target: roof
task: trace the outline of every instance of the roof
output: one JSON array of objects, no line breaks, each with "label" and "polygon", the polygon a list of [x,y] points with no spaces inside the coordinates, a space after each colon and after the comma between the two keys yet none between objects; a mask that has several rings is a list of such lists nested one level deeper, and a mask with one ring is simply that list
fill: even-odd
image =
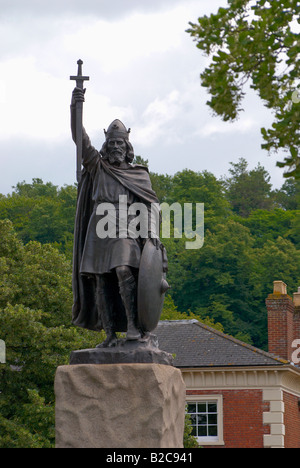
[{"label": "roof", "polygon": [[160,321],[157,327],[152,333],[157,336],[160,350],[168,352],[175,355],[174,365],[179,368],[245,366],[280,366],[289,364],[289,361],[284,360],[262,350],[258,349],[195,320],[168,320],[164,321]]}]

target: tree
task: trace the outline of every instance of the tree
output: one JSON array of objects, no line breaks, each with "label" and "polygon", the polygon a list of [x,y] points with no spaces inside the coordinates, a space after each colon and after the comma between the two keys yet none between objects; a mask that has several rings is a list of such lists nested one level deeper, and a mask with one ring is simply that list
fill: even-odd
[{"label": "tree", "polygon": [[18,237],[11,222],[7,220],[0,222],[0,337],[6,343],[6,364],[0,364],[0,447],[21,448],[41,448],[54,446],[54,402],[53,385],[56,368],[60,365],[67,364],[72,350],[86,348],[97,344],[101,339],[99,335],[71,326],[72,291],[71,286],[71,266],[64,256],[51,246],[32,242],[24,245]]},{"label": "tree", "polygon": [[21,305],[9,306],[0,310],[0,322],[1,338],[6,342],[6,364],[0,364],[0,448],[47,448],[54,446],[54,391],[53,387],[55,373],[58,366],[68,364],[71,350],[87,347],[88,340],[84,339],[85,334],[72,327],[68,328],[62,325],[58,327],[46,327],[47,314],[37,310],[32,310]]},{"label": "tree", "polygon": [[[300,241],[299,184],[290,177],[281,189],[270,194],[268,174],[260,167],[248,172],[246,161],[241,161],[232,167],[228,184],[207,172],[200,173],[184,170],[172,176],[154,175],[154,185],[160,188],[162,199],[168,203],[205,203],[205,236],[203,248],[186,251],[184,238],[167,238],[162,240],[166,247],[169,261],[168,281],[172,287],[167,294],[161,320],[196,319],[261,348],[267,348],[267,315],[264,298],[272,291],[273,280],[280,279],[288,285],[290,294],[299,287],[300,269],[299,245]],[[0,338],[6,341],[7,364],[0,364],[0,447],[52,447],[54,443],[54,405],[53,384],[56,367],[68,362],[71,350],[93,347],[103,339],[104,335],[71,326],[72,290],[71,286],[72,264],[61,251],[65,238],[71,247],[77,188],[69,185],[59,189],[49,183],[45,184],[38,178],[32,184],[18,183],[13,194],[0,197]],[[251,200],[251,192],[259,190],[258,183],[264,188],[249,215],[241,216],[233,212],[235,198],[229,200],[228,193],[232,188],[239,189],[239,197]],[[38,217],[33,215],[35,209],[47,215],[46,206],[60,240],[50,244],[37,242],[36,236],[47,233]],[[269,209],[257,209],[260,202],[269,201],[269,193],[275,208]]]},{"label": "tree", "polygon": [[214,232],[207,231],[202,249],[190,251],[179,250],[175,259],[176,263],[174,268],[172,256],[168,278],[172,288],[170,292],[175,303],[179,310],[191,312],[201,320],[208,316],[213,322],[222,324],[225,332],[239,338],[243,336],[243,340],[260,348],[266,348],[267,342],[267,318],[265,304],[265,299],[272,289],[274,279],[280,279],[289,285],[290,291],[296,290],[300,275],[300,264],[299,251],[292,241],[274,236],[269,239],[265,232],[265,243],[259,244],[256,239],[255,233],[251,234],[248,228],[231,218],[218,225],[214,225]]},{"label": "tree", "polygon": [[197,41],[197,45],[208,57],[213,54],[211,64],[201,74],[201,82],[211,95],[211,99],[207,103],[216,115],[221,116],[224,121],[234,121],[242,110],[241,104],[245,93],[245,84],[250,81],[250,86],[257,92],[267,108],[271,109],[276,117],[271,129],[261,129],[264,142],[261,147],[269,151],[285,150],[288,154],[284,161],[276,164],[287,169],[285,176],[300,177],[299,139],[300,135],[299,125],[300,115],[299,90],[296,85],[300,75],[299,46],[299,35],[293,31],[293,21],[299,21],[299,2],[295,0],[268,1],[264,0],[228,0],[229,6],[218,10],[217,14],[200,17],[197,23],[190,23],[190,28],[186,31]]},{"label": "tree", "polygon": [[256,309],[253,305],[252,299],[256,262],[256,256],[253,248],[254,240],[248,229],[236,222],[230,219],[225,222],[214,227],[214,232],[206,231],[204,246],[200,250],[186,251],[182,250],[178,255],[178,261],[181,267],[179,277],[172,268],[169,276],[172,287],[171,292],[175,303],[180,310],[191,311],[202,320],[208,316],[215,322],[222,324],[226,332],[234,335],[242,331],[255,341],[255,331],[253,326],[254,316],[256,316]]},{"label": "tree", "polygon": [[72,307],[71,277],[72,273],[70,262],[51,245],[45,245],[35,242],[30,242],[25,245],[19,240],[10,221],[0,221],[0,233],[2,241],[0,249],[0,307],[4,308],[9,304],[15,305],[20,304],[34,310],[42,310],[48,314],[47,321],[48,326],[63,325],[68,325],[71,320],[70,312]]},{"label": "tree", "polygon": [[196,437],[192,435],[192,431],[193,429],[191,421],[191,417],[189,413],[187,411],[185,415],[184,433],[183,444],[184,448],[199,448],[199,445]]},{"label": "tree", "polygon": [[[181,204],[182,206],[186,203],[190,203],[195,206],[198,203],[203,203],[204,205],[205,229],[210,228],[218,221],[226,218],[231,214],[230,205],[226,198],[223,183],[216,178],[213,174],[207,171],[197,172],[186,169],[176,173],[173,177],[172,183],[166,197],[166,202],[170,204],[177,203]],[[195,221],[194,217],[193,215],[193,221]]]},{"label": "tree", "polygon": [[272,284],[275,279],[280,279],[288,285],[290,295],[297,291],[299,285],[300,271],[300,250],[298,250],[292,242],[279,236],[275,241],[268,240],[264,245],[262,249],[257,249],[258,274],[258,285],[261,290],[260,295],[265,298],[272,290]]},{"label": "tree", "polygon": [[150,176],[152,187],[155,192],[160,203],[166,202],[166,201],[171,190],[172,189],[173,177],[169,175],[164,175],[151,172],[150,171]]},{"label": "tree", "polygon": [[28,198],[52,197],[56,197],[58,187],[54,185],[50,182],[44,183],[42,179],[37,178],[33,178],[31,184],[27,183],[24,181],[17,183],[17,185],[13,187],[14,193],[20,196],[24,196]]},{"label": "tree", "polygon": [[163,310],[161,315],[160,320],[193,320],[191,319],[197,320],[221,332],[224,332],[224,327],[219,323],[215,323],[214,320],[207,315],[200,319],[199,315],[195,314],[190,311],[186,312],[179,312],[172,298],[168,293],[165,298],[164,303]]},{"label": "tree", "polygon": [[246,218],[236,218],[240,223],[249,228],[250,231],[255,240],[255,247],[263,247],[268,240],[273,240],[275,241],[280,237],[290,240],[297,247],[298,241],[294,226],[294,225],[300,214],[299,211],[284,210],[277,208],[271,211],[265,210],[255,210]]},{"label": "tree", "polygon": [[288,178],[285,182],[280,189],[274,190],[273,195],[274,202],[281,208],[285,210],[295,210],[300,209],[300,180],[297,181],[293,178]]},{"label": "tree", "polygon": [[229,170],[231,177],[225,178],[226,195],[231,205],[233,211],[237,214],[243,217],[247,217],[253,211],[257,209],[270,209],[273,203],[271,197],[271,188],[270,177],[266,170],[259,164],[257,167],[250,171],[247,168],[248,164],[244,158],[240,158],[239,163],[230,163],[232,167]]},{"label": "tree", "polygon": [[77,187],[64,185],[61,189],[49,182],[45,183],[40,179],[33,179],[31,184],[23,182],[17,184],[12,194],[0,198],[0,220],[8,219],[12,221],[17,232],[24,243],[31,241],[37,241],[43,244],[51,243],[61,251],[67,254],[70,260],[72,257],[72,251],[74,224],[77,195]]}]

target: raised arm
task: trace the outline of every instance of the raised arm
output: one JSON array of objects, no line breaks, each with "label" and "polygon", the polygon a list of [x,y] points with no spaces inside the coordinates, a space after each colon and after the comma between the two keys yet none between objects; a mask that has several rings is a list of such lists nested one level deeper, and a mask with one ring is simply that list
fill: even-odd
[{"label": "raised arm", "polygon": [[[85,168],[89,171],[93,170],[100,156],[98,151],[92,146],[90,139],[85,130],[82,126],[82,163]],[[85,88],[83,91],[81,88],[75,87],[72,94],[71,107],[70,105],[71,115],[71,126],[72,138],[75,143],[77,142],[76,133],[76,102],[85,102]]]},{"label": "raised arm", "polygon": [[71,107],[71,129],[73,141],[76,143],[76,103],[78,102],[82,102],[82,104],[85,100],[84,93],[85,95],[85,89],[83,90],[77,87],[75,87],[72,94]]}]

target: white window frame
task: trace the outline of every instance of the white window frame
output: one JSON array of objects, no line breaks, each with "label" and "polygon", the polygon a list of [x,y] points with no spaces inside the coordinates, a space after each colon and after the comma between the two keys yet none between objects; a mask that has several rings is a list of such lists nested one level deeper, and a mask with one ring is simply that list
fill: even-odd
[{"label": "white window frame", "polygon": [[203,446],[206,445],[224,445],[223,434],[223,396],[216,394],[212,395],[186,395],[186,404],[196,403],[217,402],[217,418],[218,436],[214,437],[208,437],[210,436],[202,437],[196,437],[199,444]]}]

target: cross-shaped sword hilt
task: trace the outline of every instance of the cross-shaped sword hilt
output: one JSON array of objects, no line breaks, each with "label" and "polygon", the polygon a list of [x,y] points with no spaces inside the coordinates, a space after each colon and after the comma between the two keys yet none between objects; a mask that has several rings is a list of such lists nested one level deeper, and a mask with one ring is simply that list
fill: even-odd
[{"label": "cross-shaped sword hilt", "polygon": [[76,86],[81,89],[83,89],[83,85],[84,81],[88,81],[90,77],[86,76],[82,76],[82,69],[83,61],[79,59],[77,62],[78,65],[78,69],[77,76],[70,76],[70,80],[75,80],[76,82]]},{"label": "cross-shaped sword hilt", "polygon": [[[77,100],[76,105],[76,135],[77,157],[77,167],[76,174],[78,183],[80,183],[81,179],[82,153],[82,145],[83,141],[82,130],[82,122],[83,106],[83,102]],[[76,84],[77,88],[83,89],[83,82],[89,80],[89,76],[82,76],[82,67],[83,61],[81,60],[77,60],[78,67],[78,71],[77,76],[70,76],[70,80],[76,80]]]}]

